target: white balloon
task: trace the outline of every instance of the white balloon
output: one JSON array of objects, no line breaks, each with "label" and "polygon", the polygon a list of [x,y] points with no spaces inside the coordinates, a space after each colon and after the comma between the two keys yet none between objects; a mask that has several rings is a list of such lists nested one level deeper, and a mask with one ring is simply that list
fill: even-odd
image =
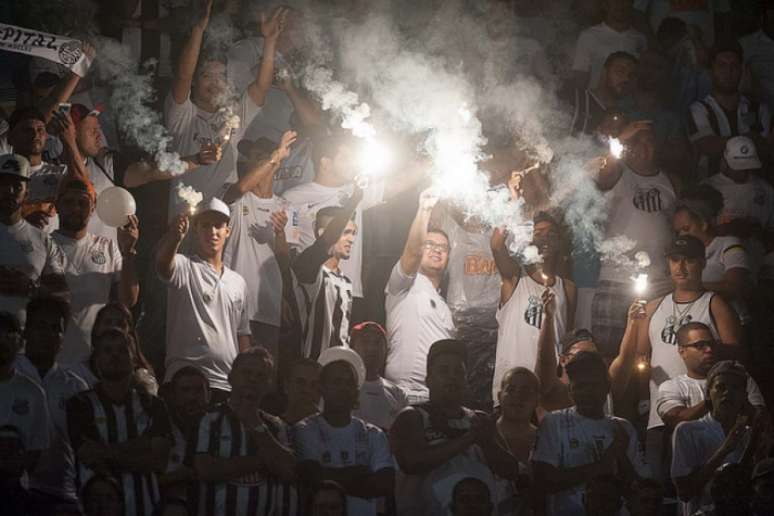
[{"label": "white balloon", "polygon": [[96,211],[100,219],[107,225],[113,227],[121,227],[128,223],[128,216],[136,214],[136,205],[135,200],[131,194],[124,188],[114,186],[106,189],[98,196],[96,204]]}]

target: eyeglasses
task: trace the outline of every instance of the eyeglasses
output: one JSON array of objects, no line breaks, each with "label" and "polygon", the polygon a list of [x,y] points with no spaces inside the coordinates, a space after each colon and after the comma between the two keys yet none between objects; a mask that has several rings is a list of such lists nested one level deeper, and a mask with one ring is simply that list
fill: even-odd
[{"label": "eyeglasses", "polygon": [[425,241],[423,244],[423,248],[427,250],[438,251],[438,252],[447,253],[449,252],[449,246],[446,244],[438,244],[434,242],[430,241]]},{"label": "eyeglasses", "polygon": [[680,347],[685,348],[695,348],[701,350],[714,348],[717,344],[717,341],[713,340],[705,340],[699,341],[693,343],[680,345]]}]

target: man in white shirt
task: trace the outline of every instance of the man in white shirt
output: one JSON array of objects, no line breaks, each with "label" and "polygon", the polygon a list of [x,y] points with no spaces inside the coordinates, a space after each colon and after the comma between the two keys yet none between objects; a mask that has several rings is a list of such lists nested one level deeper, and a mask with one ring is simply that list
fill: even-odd
[{"label": "man in white shirt", "polygon": [[646,37],[631,26],[632,11],[632,0],[607,0],[604,2],[605,18],[601,23],[586,29],[579,35],[576,45],[574,60],[572,66],[576,81],[576,86],[581,92],[588,88],[597,88],[604,64],[610,54],[621,51],[626,52],[636,57],[646,48]]},{"label": "man in white shirt", "polygon": [[226,204],[214,198],[199,206],[193,221],[196,255],[188,256],[176,253],[189,229],[189,215],[179,215],[159,244],[156,256],[156,268],[160,277],[168,286],[166,380],[170,380],[176,371],[187,365],[192,365],[201,369],[209,379],[214,401],[221,401],[226,398],[230,389],[228,378],[232,362],[239,352],[250,348],[249,318],[246,309],[246,283],[240,275],[224,266],[222,258],[224,245],[230,233],[228,225],[230,212]]},{"label": "man in white shirt", "polygon": [[360,389],[359,401],[355,414],[359,418],[384,430],[388,431],[400,411],[408,405],[408,400],[406,394],[401,388],[380,375],[385,365],[387,349],[386,331],[377,322],[366,322],[353,326],[350,343],[353,350],[358,353],[365,365],[366,377]]},{"label": "man in white shirt", "polygon": [[[671,378],[659,386],[657,399],[655,401],[657,413],[667,427],[673,429],[681,422],[702,419],[709,411],[705,390],[707,373],[716,362],[714,353],[717,343],[709,327],[700,322],[690,322],[680,328],[677,333],[678,350],[688,373]],[[750,376],[747,389],[749,403],[754,407],[765,407],[764,398],[754,381]]]},{"label": "man in white shirt", "polygon": [[586,484],[590,478],[607,475],[619,475],[626,482],[649,477],[650,473],[643,459],[634,427],[627,420],[604,415],[604,408],[610,385],[607,367],[601,355],[595,352],[581,351],[566,366],[570,382],[570,390],[576,406],[547,414],[538,429],[537,442],[532,458],[535,474],[535,486],[542,491],[538,496],[538,500],[545,495],[546,511],[547,516],[556,516],[568,514],[585,515],[584,498]]},{"label": "man in white shirt", "polygon": [[139,293],[139,286],[135,263],[135,248],[139,235],[138,222],[135,216],[130,216],[125,227],[118,228],[118,241],[88,233],[89,220],[94,217],[96,195],[92,185],[85,179],[68,177],[63,180],[56,203],[60,226],[52,235],[52,239],[57,243],[66,257],[65,275],[70,289],[72,314],[68,326],[63,348],[58,357],[59,362],[69,367],[87,362],[91,354],[90,336],[98,311],[113,298],[130,308],[136,304]]},{"label": "man in white shirt", "polygon": [[238,182],[230,186],[222,198],[231,209],[230,234],[224,252],[224,263],[244,278],[247,284],[247,307],[254,344],[265,346],[278,361],[278,343],[280,330],[283,286],[283,269],[288,270],[287,243],[283,240],[284,227],[278,232],[279,212],[284,212],[283,201],[273,193],[273,178],[280,165],[288,156],[297,133],[289,131],[284,134],[278,147],[268,154],[252,146],[251,159],[248,170],[240,178]]},{"label": "man in white shirt", "polygon": [[32,300],[27,306],[27,319],[24,331],[25,353],[16,357],[15,370],[34,380],[46,393],[50,418],[50,447],[43,452],[35,470],[30,475],[29,482],[35,508],[40,515],[46,510],[51,511],[60,504],[77,508],[78,496],[75,484],[75,459],[67,433],[65,403],[67,399],[89,388],[85,381],[72,372],[61,367],[55,358],[61,349],[70,317],[70,311],[65,301],[54,297],[42,297]]},{"label": "man in white shirt", "polygon": [[428,190],[421,194],[417,213],[410,228],[408,237],[401,257],[394,267],[385,290],[386,296],[385,305],[387,317],[388,349],[385,377],[405,390],[411,404],[428,401],[429,392],[425,384],[428,353],[432,344],[437,341],[449,338],[454,334],[453,320],[448,305],[439,292],[440,284],[447,267],[450,247],[448,237],[441,230],[428,227],[432,211],[438,199]]},{"label": "man in white shirt", "polygon": [[[323,401],[323,412],[303,420],[293,428],[301,478],[314,485],[323,480],[332,480],[341,484],[347,494],[348,513],[360,516],[376,516],[376,498],[393,495],[395,484],[395,466],[386,434],[376,427],[351,415],[357,403],[359,386],[363,381],[362,373],[363,365],[356,353],[350,349],[331,350],[320,357],[323,368],[320,375],[320,384]],[[336,355],[329,353],[336,351]]]},{"label": "man in white shirt", "polygon": [[673,455],[671,469],[671,476],[676,487],[678,495],[683,502],[683,515],[688,516],[711,507],[712,501],[709,491],[709,483],[718,468],[727,463],[739,463],[750,445],[756,447],[761,443],[751,441],[752,426],[760,424],[764,415],[753,410],[749,404],[747,388],[749,377],[745,369],[738,361],[721,361],[714,365],[707,375],[707,397],[710,413],[702,419],[680,423],[676,428],[673,437]]},{"label": "man in white shirt", "polygon": [[762,99],[770,106],[774,105],[774,7],[769,5],[762,8],[761,29],[740,39],[739,41],[744,51],[745,64],[751,72],[753,84],[760,92]]},{"label": "man in white shirt", "polygon": [[0,156],[0,310],[9,311],[20,321],[24,322],[24,309],[29,299],[36,293],[45,293],[64,296],[68,296],[67,285],[64,275],[64,254],[49,236],[22,218],[23,205],[28,193],[30,177],[30,168],[28,160],[22,156],[14,154]]}]

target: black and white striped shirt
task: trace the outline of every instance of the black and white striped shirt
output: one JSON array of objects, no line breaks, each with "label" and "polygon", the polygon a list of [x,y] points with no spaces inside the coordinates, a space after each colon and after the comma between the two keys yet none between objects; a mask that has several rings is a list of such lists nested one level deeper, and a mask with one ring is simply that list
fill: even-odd
[{"label": "black and white striped shirt", "polygon": [[[297,516],[299,508],[297,492],[294,486],[281,481],[273,475],[265,467],[246,476],[223,483],[199,483],[193,498],[193,504],[199,516]],[[255,456],[257,452],[256,446],[239,419],[226,402],[214,407],[200,420],[196,440],[195,453],[220,458]],[[278,441],[284,445],[289,445],[288,427],[279,419],[260,411],[259,416],[267,428]]]},{"label": "black and white striped shirt", "polygon": [[304,325],[303,356],[311,358],[316,360],[322,351],[330,347],[349,345],[349,330],[353,298],[352,282],[342,273],[329,269],[322,265],[313,283],[299,283],[300,293],[297,297],[305,306],[306,319]]},{"label": "black and white striped shirt", "polygon": [[[132,388],[124,403],[120,404],[113,403],[102,391],[99,382],[94,389],[81,393],[70,399],[66,404],[68,429],[73,448],[76,452],[88,440],[109,444],[120,444],[143,437],[152,438],[159,437],[171,439],[171,426],[164,403],[158,398],[143,394]],[[156,474],[125,471],[120,469],[113,464],[109,464],[112,473],[121,483],[124,496],[125,516],[150,516],[159,498],[159,494]],[[77,460],[77,481],[79,490],[94,474],[92,470]]]}]

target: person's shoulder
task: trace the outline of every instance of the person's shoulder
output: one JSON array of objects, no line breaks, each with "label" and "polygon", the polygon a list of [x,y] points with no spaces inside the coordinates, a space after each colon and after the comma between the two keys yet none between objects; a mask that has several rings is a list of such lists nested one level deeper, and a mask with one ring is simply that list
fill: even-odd
[{"label": "person's shoulder", "polygon": [[229,268],[224,265],[223,281],[232,285],[233,286],[244,290],[247,287],[246,282],[243,276],[234,270]]},{"label": "person's shoulder", "polygon": [[39,397],[45,397],[45,391],[41,385],[34,379],[20,371],[15,371],[11,380],[11,385],[14,392],[18,394],[25,393],[32,396]]},{"label": "person's shoulder", "polygon": [[88,383],[72,370],[59,367],[56,373],[62,384],[72,391],[80,393],[89,389]]}]

